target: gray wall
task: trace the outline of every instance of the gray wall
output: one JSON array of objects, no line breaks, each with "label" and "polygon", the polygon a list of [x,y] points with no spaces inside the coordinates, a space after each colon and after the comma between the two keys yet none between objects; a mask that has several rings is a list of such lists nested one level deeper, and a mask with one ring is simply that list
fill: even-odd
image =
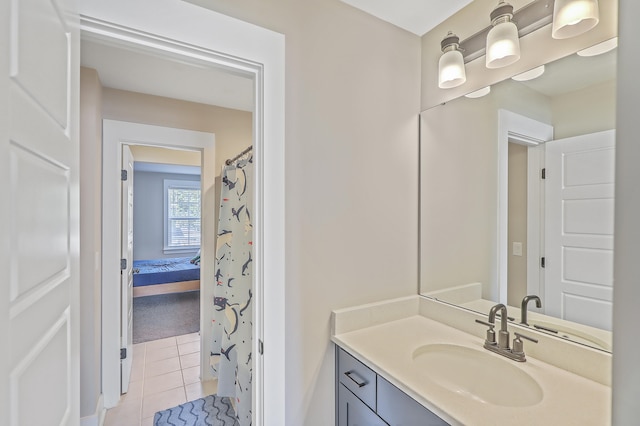
[{"label": "gray wall", "polygon": [[286,426],[326,426],[334,423],[334,354],[330,336],[330,310],[391,298],[416,294],[418,227],[418,117],[420,97],[420,38],[337,0],[317,1],[283,0],[200,0],[203,6],[282,33],[286,36],[285,122],[286,258],[285,272],[286,364]]},{"label": "gray wall", "polygon": [[617,116],[615,233],[614,287],[613,342],[613,426],[638,424],[640,417],[640,405],[637,400],[640,393],[640,368],[638,368],[638,354],[640,350],[640,340],[638,336],[638,324],[640,324],[640,284],[640,264],[638,260],[640,252],[640,192],[637,187],[640,180],[640,145],[638,141],[638,101],[640,97],[640,88],[637,71],[640,67],[640,28],[637,23],[640,12],[640,3],[636,0],[620,0],[619,30]]},{"label": "gray wall", "polygon": [[134,175],[134,260],[143,260],[176,257],[186,257],[196,252],[163,254],[164,242],[164,179],[177,180],[200,181],[200,176],[194,175],[175,174],[137,171]]},{"label": "gray wall", "polygon": [[101,275],[102,231],[101,227],[102,207],[101,198],[94,195],[101,194],[102,177],[101,141],[102,135],[102,95],[101,84],[97,73],[94,69],[81,68],[80,77],[80,150],[81,162],[80,195],[81,199],[80,214],[80,244],[81,248],[80,259],[80,296],[81,300],[80,325],[80,379],[81,383],[80,404],[80,416],[85,417],[95,414],[101,390],[101,292],[102,286]]}]

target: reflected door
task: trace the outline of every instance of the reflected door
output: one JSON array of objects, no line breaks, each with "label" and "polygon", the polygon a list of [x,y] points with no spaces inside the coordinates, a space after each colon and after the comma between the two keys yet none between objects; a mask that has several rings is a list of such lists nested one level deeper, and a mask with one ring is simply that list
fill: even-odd
[{"label": "reflected door", "polygon": [[122,176],[121,229],[122,233],[121,240],[121,270],[121,313],[122,317],[121,322],[121,394],[127,393],[129,385],[132,364],[133,348],[132,340],[133,328],[133,212],[133,164],[134,160],[129,145],[123,145],[122,160]]},{"label": "reflected door", "polygon": [[546,313],[564,319],[604,329],[611,330],[612,314],[613,264],[615,130],[601,132],[553,141],[546,144],[545,223],[545,297]]}]

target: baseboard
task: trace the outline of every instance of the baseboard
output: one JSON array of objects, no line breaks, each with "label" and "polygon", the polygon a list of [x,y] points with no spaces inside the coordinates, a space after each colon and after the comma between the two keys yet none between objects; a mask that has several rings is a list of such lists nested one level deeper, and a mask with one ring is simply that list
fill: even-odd
[{"label": "baseboard", "polygon": [[96,408],[95,413],[89,416],[83,417],[80,420],[80,426],[103,426],[106,413],[106,409],[104,407],[103,400],[103,396],[104,395],[100,394],[97,404]]}]

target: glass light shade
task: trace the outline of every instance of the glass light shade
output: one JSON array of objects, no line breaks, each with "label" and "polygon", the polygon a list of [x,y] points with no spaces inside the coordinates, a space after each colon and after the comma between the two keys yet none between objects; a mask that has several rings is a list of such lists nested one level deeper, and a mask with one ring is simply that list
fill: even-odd
[{"label": "glass light shade", "polygon": [[453,49],[445,52],[439,59],[439,87],[443,89],[456,87],[466,82],[466,75],[463,57],[462,53],[458,50]]},{"label": "glass light shade", "polygon": [[520,49],[517,26],[512,22],[508,21],[499,23],[492,28],[487,36],[486,59],[486,64],[487,68],[498,68],[507,66],[519,60],[520,56]]},{"label": "glass light shade", "polygon": [[616,48],[618,44],[618,36],[608,40],[600,43],[588,48],[578,51],[577,54],[578,56],[587,57],[595,56],[606,53]]},{"label": "glass light shade", "polygon": [[464,95],[465,97],[473,99],[479,98],[485,96],[489,94],[491,90],[491,86],[486,86],[486,87]]},{"label": "glass light shade", "polygon": [[545,64],[525,72],[519,74],[512,77],[513,81],[519,81],[519,82],[532,80],[541,76],[545,71]]},{"label": "glass light shade", "polygon": [[556,0],[554,7],[552,31],[552,37],[556,39],[562,39],[574,37],[586,32],[596,26],[599,21],[599,9],[597,0]]}]

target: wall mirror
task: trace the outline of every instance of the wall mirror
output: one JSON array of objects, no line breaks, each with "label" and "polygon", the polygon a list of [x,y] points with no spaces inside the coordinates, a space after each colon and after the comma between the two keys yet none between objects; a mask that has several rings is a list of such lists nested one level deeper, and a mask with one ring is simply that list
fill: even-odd
[{"label": "wall mirror", "polygon": [[525,322],[533,329],[607,351],[611,350],[613,271],[613,228],[616,72],[616,52],[615,48],[605,53],[579,52],[544,65],[544,72],[533,79],[543,68],[498,83],[480,93],[473,93],[421,112],[420,162],[420,294],[486,314],[494,303],[507,303],[510,320],[519,324],[523,319],[521,310],[523,298],[528,295],[538,296],[542,306],[536,308],[536,299],[531,297]]}]

